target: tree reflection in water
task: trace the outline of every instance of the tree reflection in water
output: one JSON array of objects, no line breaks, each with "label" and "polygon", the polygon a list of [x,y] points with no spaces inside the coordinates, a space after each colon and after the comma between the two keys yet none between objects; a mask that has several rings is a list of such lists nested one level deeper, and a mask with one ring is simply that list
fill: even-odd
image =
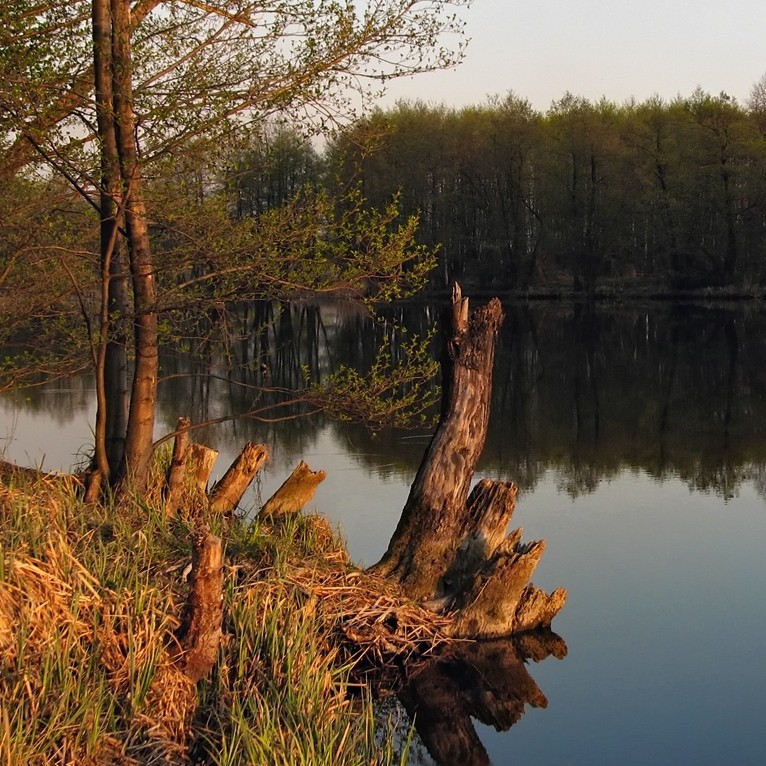
[{"label": "tree reflection in water", "polygon": [[551,656],[561,659],[566,656],[567,648],[562,638],[550,631],[525,634],[511,639],[469,642],[460,645],[452,656],[439,660],[417,672],[397,695],[414,724],[419,736],[434,761],[441,766],[486,766],[491,762],[474,725],[474,719],[499,731],[506,731],[521,719],[527,707],[547,708],[547,699],[529,673],[528,660],[539,662]]},{"label": "tree reflection in water", "polygon": [[[766,307],[754,302],[716,305],[662,302],[618,305],[547,302],[508,302],[498,345],[490,429],[479,471],[496,478],[514,480],[522,491],[534,488],[543,476],[553,470],[559,488],[573,497],[592,492],[600,483],[628,470],[641,471],[658,481],[679,476],[692,490],[709,491],[730,499],[744,482],[754,480],[762,493],[766,446]],[[441,313],[434,304],[412,303],[388,307],[377,321],[353,305],[261,304],[239,307],[227,329],[235,341],[223,352],[215,317],[209,317],[210,328],[195,328],[186,347],[164,349],[159,400],[161,429],[172,432],[179,415],[189,416],[196,423],[218,418],[234,418],[209,430],[196,431],[197,440],[238,451],[246,440],[267,441],[300,460],[302,450],[323,427],[336,430],[342,443],[355,443],[359,462],[371,470],[398,473],[409,484],[422,456],[423,441],[403,441],[402,432],[378,432],[373,448],[363,425],[329,424],[323,417],[274,423],[235,417],[257,406],[282,403],[292,387],[302,387],[307,378],[321,383],[342,364],[364,371],[373,362],[377,348],[383,343],[397,360],[404,342],[414,334],[425,335]],[[15,406],[63,426],[74,414],[91,406],[92,382],[87,375],[32,388],[15,398]],[[278,410],[279,414],[300,414],[299,406]]]}]

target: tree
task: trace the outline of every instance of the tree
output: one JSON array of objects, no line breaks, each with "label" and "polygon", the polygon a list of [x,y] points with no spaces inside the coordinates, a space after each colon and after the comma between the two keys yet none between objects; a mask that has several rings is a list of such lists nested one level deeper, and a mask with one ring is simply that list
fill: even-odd
[{"label": "tree", "polygon": [[[462,24],[449,10],[469,5],[470,0],[388,0],[360,5],[349,0],[279,0],[265,5],[244,0],[217,0],[203,4],[185,0],[97,0],[66,3],[62,0],[41,8],[24,1],[4,11],[2,68],[9,76],[3,94],[1,175],[6,179],[37,164],[63,176],[98,212],[101,228],[101,258],[96,286],[71,280],[86,316],[89,293],[98,286],[98,327],[90,334],[100,391],[95,460],[102,478],[123,478],[138,491],[144,486],[151,454],[158,373],[160,297],[157,292],[158,262],[153,253],[146,180],[191,146],[198,151],[225,143],[278,113],[319,129],[344,118],[369,102],[387,79],[453,64],[461,54],[442,45],[442,35],[461,31]],[[331,213],[331,201],[316,197],[282,216],[274,213],[265,224],[270,234],[287,222],[290,232],[278,257],[294,258],[307,251],[361,246],[361,267],[344,271],[360,285],[369,277],[369,265],[386,251],[391,276],[398,268],[389,262],[396,252],[406,259],[417,255],[410,248],[412,223],[395,228],[388,212],[383,234],[363,233],[361,226],[377,224],[365,213],[349,228],[347,215],[336,215],[337,235],[325,236],[323,215]],[[239,258],[180,282],[187,287],[216,284],[216,274],[240,275],[256,267]],[[119,442],[126,387],[120,377],[125,367],[126,328],[135,360],[123,445]],[[254,228],[237,230],[241,239],[254,236]],[[86,40],[89,27],[93,35],[90,55]],[[354,259],[341,250],[348,264]]]},{"label": "tree", "polygon": [[729,285],[734,281],[741,253],[739,221],[743,211],[743,185],[740,179],[740,169],[749,154],[747,134],[749,128],[744,114],[734,99],[724,93],[713,97],[698,87],[691,96],[683,101],[683,126],[688,139],[684,144],[688,157],[688,166],[694,173],[691,192],[702,200],[704,207],[695,222],[695,248],[707,262],[711,280],[717,284]]},{"label": "tree", "polygon": [[252,142],[235,160],[232,167],[227,173],[227,184],[232,188],[236,201],[236,213],[237,217],[255,216],[285,204],[304,191],[305,187],[315,187],[319,184],[321,168],[318,153],[307,139],[295,130],[278,126],[273,133],[254,137]]},{"label": "tree", "polygon": [[761,135],[766,137],[766,74],[764,74],[752,87],[747,104],[749,112],[756,124]]}]

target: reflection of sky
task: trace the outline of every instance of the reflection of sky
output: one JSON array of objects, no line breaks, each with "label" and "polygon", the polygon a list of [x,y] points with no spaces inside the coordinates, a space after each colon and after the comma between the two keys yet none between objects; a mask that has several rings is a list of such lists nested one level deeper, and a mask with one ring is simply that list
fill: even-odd
[{"label": "reflection of sky", "polygon": [[[550,701],[548,710],[531,710],[505,735],[481,729],[494,763],[563,764],[680,764],[709,765],[762,763],[762,721],[766,668],[762,660],[762,637],[766,631],[766,601],[762,593],[766,577],[766,507],[750,481],[742,484],[736,496],[726,502],[715,493],[691,492],[683,480],[671,478],[659,483],[642,472],[624,471],[574,500],[560,489],[561,479],[551,470],[520,496],[514,523],[525,528],[525,540],[545,538],[549,546],[533,581],[548,591],[561,584],[569,590],[569,602],[553,624],[569,645],[569,656],[561,662],[551,658],[531,668],[531,674]],[[395,527],[412,478],[401,465],[395,470],[359,458],[376,451],[376,443],[329,425],[293,443],[289,450],[275,444],[272,461],[252,490],[266,500],[301,458],[329,474],[310,505],[341,526],[355,560],[370,564],[381,555]],[[24,463],[67,469],[90,438],[92,406],[79,394],[52,423],[50,408],[25,406],[0,397],[0,432],[7,458]],[[223,474],[240,444],[216,445],[221,451],[215,476]],[[401,441],[402,451],[413,448],[406,433]]]},{"label": "reflection of sky", "polygon": [[40,467],[46,470],[68,471],[81,462],[82,457],[93,450],[92,423],[95,414],[94,391],[90,390],[78,378],[73,388],[65,388],[65,381],[58,381],[54,386],[37,388],[0,397],[0,454],[5,459],[21,465]]},{"label": "reflection of sky", "polygon": [[533,581],[545,590],[563,584],[570,592],[568,604],[553,625],[566,640],[570,655],[562,663],[550,659],[530,671],[550,701],[547,711],[532,711],[505,737],[484,732],[494,764],[513,762],[543,764],[762,764],[762,716],[766,683],[766,666],[762,660],[762,637],[766,628],[766,605],[762,591],[766,576],[766,509],[762,500],[748,484],[726,505],[717,495],[694,492],[676,478],[658,484],[644,475],[627,473],[574,501],[558,493],[550,477],[521,500],[514,520],[526,530],[525,539],[544,537],[549,546]]}]

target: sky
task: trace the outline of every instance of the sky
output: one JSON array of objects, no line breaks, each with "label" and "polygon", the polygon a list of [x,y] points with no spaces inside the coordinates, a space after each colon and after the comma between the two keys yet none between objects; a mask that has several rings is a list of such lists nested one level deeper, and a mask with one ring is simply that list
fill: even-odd
[{"label": "sky", "polygon": [[640,102],[656,94],[667,100],[691,94],[698,85],[713,95],[724,91],[744,105],[754,84],[766,73],[766,2],[759,0],[528,0],[474,0],[473,5],[462,14],[467,22],[467,34],[471,38],[464,61],[454,70],[426,74],[393,82],[381,106],[391,105],[400,98],[458,107],[484,103],[489,95],[504,95],[511,90],[528,101],[542,112],[568,91],[596,102],[603,96],[620,104],[634,96]]}]

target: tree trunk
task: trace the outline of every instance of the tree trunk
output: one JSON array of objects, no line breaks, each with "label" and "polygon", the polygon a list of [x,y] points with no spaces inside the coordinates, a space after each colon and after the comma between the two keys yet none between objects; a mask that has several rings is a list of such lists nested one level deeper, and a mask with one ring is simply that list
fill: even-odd
[{"label": "tree trunk", "polygon": [[126,284],[126,268],[121,232],[123,217],[121,180],[114,111],[112,45],[111,33],[112,27],[110,0],[93,0],[92,7],[95,95],[98,132],[101,150],[100,229],[101,277],[101,305],[95,355],[97,406],[95,430],[95,465],[104,481],[116,475],[123,458],[128,408],[126,336],[121,326],[129,312]]},{"label": "tree trunk", "polygon": [[153,451],[153,437],[159,364],[158,321],[154,282],[154,267],[152,259],[148,224],[142,187],[142,175],[138,156],[136,120],[133,105],[130,0],[111,0],[112,21],[113,97],[116,133],[125,209],[125,220],[129,249],[130,269],[133,287],[135,368],[131,389],[123,467],[121,479],[125,486],[140,492],[146,488],[149,464]]},{"label": "tree trunk", "polygon": [[191,422],[189,418],[179,417],[177,423],[171,462],[166,475],[165,498],[165,512],[167,516],[174,516],[177,512],[180,505],[185,485],[187,458],[189,454],[189,429]]},{"label": "tree trunk", "polygon": [[452,330],[442,358],[442,379],[443,391],[441,419],[414,480],[400,520],[386,553],[374,569],[385,576],[398,580],[413,597],[430,599],[443,595],[442,578],[455,560],[457,539],[471,480],[485,440],[489,417],[495,340],[504,315],[498,299],[474,313],[470,327],[468,320],[468,303],[456,285],[453,291],[451,318]]},{"label": "tree trunk", "polygon": [[298,514],[314,495],[316,488],[326,477],[326,473],[322,471],[312,471],[305,462],[301,461],[291,474],[262,508],[259,514],[260,518],[269,518],[289,516]]},{"label": "tree trunk", "polygon": [[547,625],[564,604],[566,592],[560,589],[548,596],[527,583],[544,549],[544,542],[522,545],[520,531],[504,536],[515,506],[516,488],[513,483],[481,481],[468,496],[470,484],[485,441],[489,419],[495,341],[504,314],[497,298],[468,317],[468,304],[456,284],[453,292],[450,333],[443,358],[443,395],[441,419],[416,476],[400,520],[383,558],[371,570],[400,583],[409,596],[428,602],[431,608],[453,613],[452,635],[476,637],[502,636]]}]

